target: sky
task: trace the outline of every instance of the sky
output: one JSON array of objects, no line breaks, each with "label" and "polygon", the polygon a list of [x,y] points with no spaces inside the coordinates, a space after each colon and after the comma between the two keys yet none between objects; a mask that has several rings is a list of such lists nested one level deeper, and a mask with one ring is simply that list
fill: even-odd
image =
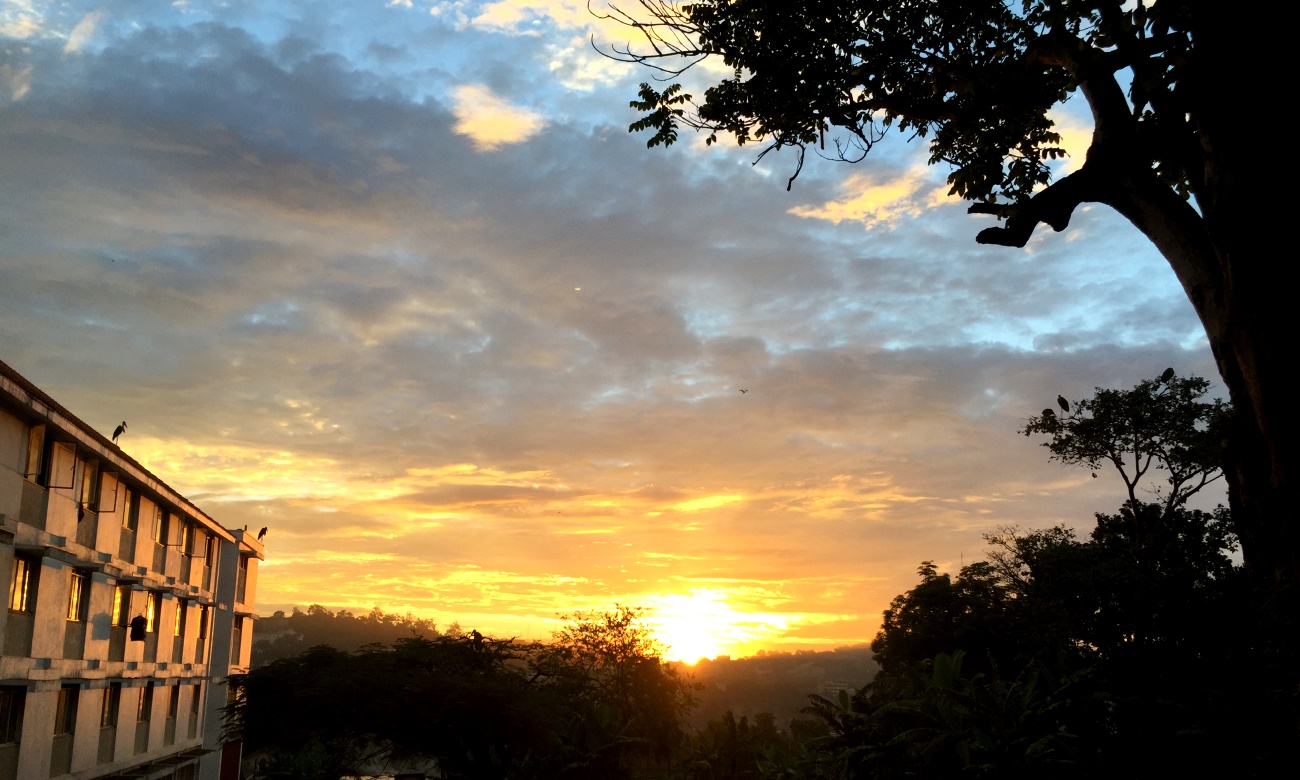
[{"label": "sky", "polygon": [[[1043,227],[1024,250],[976,245],[974,237],[992,218],[967,215],[920,143],[893,135],[858,165],[812,158],[787,192],[795,157],[684,136],[674,147],[648,150],[628,103],[651,73],[599,56],[592,46],[627,43],[628,31],[590,15],[583,0],[94,3],[11,0],[0,6],[0,357],[102,433],[127,420],[122,447],[227,527],[269,528],[257,595],[260,612],[311,606],[410,613],[504,637],[545,638],[572,612],[641,605],[673,657],[832,647],[870,641],[891,598],[912,586],[923,559],[952,571],[984,555],[986,533],[1064,523],[1087,532],[1094,512],[1116,510],[1123,496],[1119,479],[1061,466],[1018,430],[1060,393],[1073,400],[1175,370],[1217,379],[1202,329],[1170,268],[1134,228],[1104,207],[1083,208],[1062,234]],[[1085,111],[1068,103],[1055,114],[1067,150],[1081,158],[1090,132]],[[700,92],[709,64],[687,74],[687,91]]]}]

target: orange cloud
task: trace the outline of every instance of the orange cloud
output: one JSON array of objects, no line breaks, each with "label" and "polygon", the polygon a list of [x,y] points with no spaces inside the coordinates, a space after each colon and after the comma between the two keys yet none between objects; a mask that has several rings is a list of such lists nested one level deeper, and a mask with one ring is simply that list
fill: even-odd
[{"label": "orange cloud", "polygon": [[886,178],[870,171],[855,172],[846,177],[840,186],[843,196],[817,206],[797,206],[787,212],[797,216],[824,220],[839,224],[846,221],[860,221],[867,228],[895,223],[901,218],[918,216],[927,204],[925,193],[930,184],[927,169],[923,166],[916,166],[893,178]]},{"label": "orange cloud", "polygon": [[538,113],[513,106],[483,85],[461,85],[453,91],[453,113],[457,119],[453,129],[459,134],[467,136],[473,140],[476,148],[481,151],[492,151],[504,145],[519,143],[537,134],[546,123]]}]

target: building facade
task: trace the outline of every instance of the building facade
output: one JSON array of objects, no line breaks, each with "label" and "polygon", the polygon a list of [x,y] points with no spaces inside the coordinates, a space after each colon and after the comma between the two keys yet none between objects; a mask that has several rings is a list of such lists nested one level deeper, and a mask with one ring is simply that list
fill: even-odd
[{"label": "building facade", "polygon": [[220,713],[227,702],[227,676],[247,671],[251,649],[258,562],[263,558],[262,544],[245,530],[227,530],[5,364],[0,361],[0,571],[9,573],[7,609],[0,611],[0,780],[131,777],[140,780],[225,780],[238,777],[239,744],[222,742]]}]

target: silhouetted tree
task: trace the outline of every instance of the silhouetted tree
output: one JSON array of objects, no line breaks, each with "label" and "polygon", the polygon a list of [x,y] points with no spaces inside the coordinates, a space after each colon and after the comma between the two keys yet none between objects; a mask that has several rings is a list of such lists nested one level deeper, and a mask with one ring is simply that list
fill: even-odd
[{"label": "silhouetted tree", "polygon": [[684,737],[683,721],[693,703],[692,686],[661,658],[663,649],[642,622],[644,610],[617,605],[611,612],[580,612],[565,616],[566,626],[554,635],[552,643],[539,647],[529,662],[533,675],[568,704],[565,740],[574,754],[574,776],[611,779],[628,776],[633,767],[646,757],[654,762],[668,762]]},{"label": "silhouetted tree", "polygon": [[[256,777],[336,777],[367,774],[391,761],[435,760],[442,777],[482,779],[620,778],[644,775],[639,770],[667,767],[682,738],[682,719],[689,704],[689,685],[658,657],[659,650],[640,621],[640,610],[618,607],[613,612],[575,614],[549,645],[497,639],[476,632],[401,639],[389,645],[370,645],[350,653],[322,645],[232,678],[238,696],[228,709],[226,727],[230,735],[241,735]],[[305,617],[323,620],[326,610],[310,610]]]},{"label": "silhouetted tree", "polygon": [[[1254,189],[1260,126],[1223,102],[1257,80],[1257,64],[1235,50],[1244,41],[1263,51],[1282,51],[1284,33],[1255,14],[1209,0],[1022,0],[917,0],[700,0],[686,4],[641,0],[636,14],[613,8],[610,14],[644,35],[646,45],[613,48],[610,56],[655,68],[670,79],[706,57],[720,56],[732,74],[709,88],[698,103],[674,84],[660,91],[645,83],[632,106],[646,114],[630,129],[655,131],[648,145],[672,144],[681,126],[705,130],[711,144],[724,132],[741,144],[752,142],[798,150],[800,168],[808,146],[839,159],[860,160],[891,128],[929,139],[930,162],[949,164],[951,192],[973,202],[971,212],[995,215],[1005,225],[983,229],[978,242],[1023,248],[1040,222],[1061,232],[1081,203],[1104,203],[1122,214],[1160,250],[1183,285],[1206,331],[1217,365],[1235,405],[1229,478],[1233,515],[1249,563],[1262,574],[1293,584],[1300,576],[1300,503],[1297,492],[1300,410],[1289,398],[1294,286],[1272,249],[1282,221],[1256,213],[1270,206]],[[1049,163],[1064,154],[1048,112],[1076,93],[1088,103],[1095,124],[1090,144],[1073,173],[1051,182]]]},{"label": "silhouetted tree", "polygon": [[[872,647],[883,670],[865,689],[843,703],[814,698],[810,711],[823,719],[833,732],[805,762],[805,777],[1111,777],[1221,773],[1261,777],[1282,764],[1297,739],[1293,653],[1277,653],[1249,612],[1249,590],[1231,556],[1236,544],[1226,509],[1206,512],[1190,508],[1185,500],[1216,477],[1218,449],[1205,443],[1225,409],[1203,401],[1204,381],[1167,374],[1125,392],[1101,390],[1059,415],[1053,411],[1032,419],[1025,432],[1049,434],[1053,458],[1088,468],[1111,465],[1124,477],[1126,499],[1118,514],[1098,514],[1096,526],[1085,541],[1064,527],[1025,532],[1010,528],[989,536],[990,559],[965,566],[955,579],[924,562],[919,585],[893,600]],[[1138,485],[1157,472],[1166,478],[1157,502],[1141,501]]]},{"label": "silhouetted tree", "polygon": [[[1027,436],[1046,433],[1051,439],[1042,445],[1049,448],[1055,461],[1088,468],[1093,471],[1110,466],[1124,481],[1129,508],[1139,506],[1138,492],[1149,480],[1165,515],[1178,508],[1207,485],[1222,477],[1223,447],[1230,407],[1220,400],[1204,401],[1211,383],[1200,377],[1180,378],[1170,369],[1154,380],[1144,380],[1128,391],[1097,388],[1093,397],[1076,401],[1070,411],[1059,414],[1047,408],[1041,416],[1031,417],[1022,432]],[[1163,486],[1155,477],[1163,476]]]}]

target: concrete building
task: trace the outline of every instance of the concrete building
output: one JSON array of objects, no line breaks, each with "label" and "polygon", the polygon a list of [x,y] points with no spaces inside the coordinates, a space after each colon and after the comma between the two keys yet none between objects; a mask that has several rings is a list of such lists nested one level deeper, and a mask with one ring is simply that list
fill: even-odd
[{"label": "concrete building", "polygon": [[227,676],[248,670],[258,566],[263,545],[244,530],[226,529],[5,364],[0,361],[0,571],[9,573],[7,610],[0,611],[0,780],[131,778],[138,780],[225,780],[238,777],[239,744],[221,741],[221,710],[227,702]]}]

